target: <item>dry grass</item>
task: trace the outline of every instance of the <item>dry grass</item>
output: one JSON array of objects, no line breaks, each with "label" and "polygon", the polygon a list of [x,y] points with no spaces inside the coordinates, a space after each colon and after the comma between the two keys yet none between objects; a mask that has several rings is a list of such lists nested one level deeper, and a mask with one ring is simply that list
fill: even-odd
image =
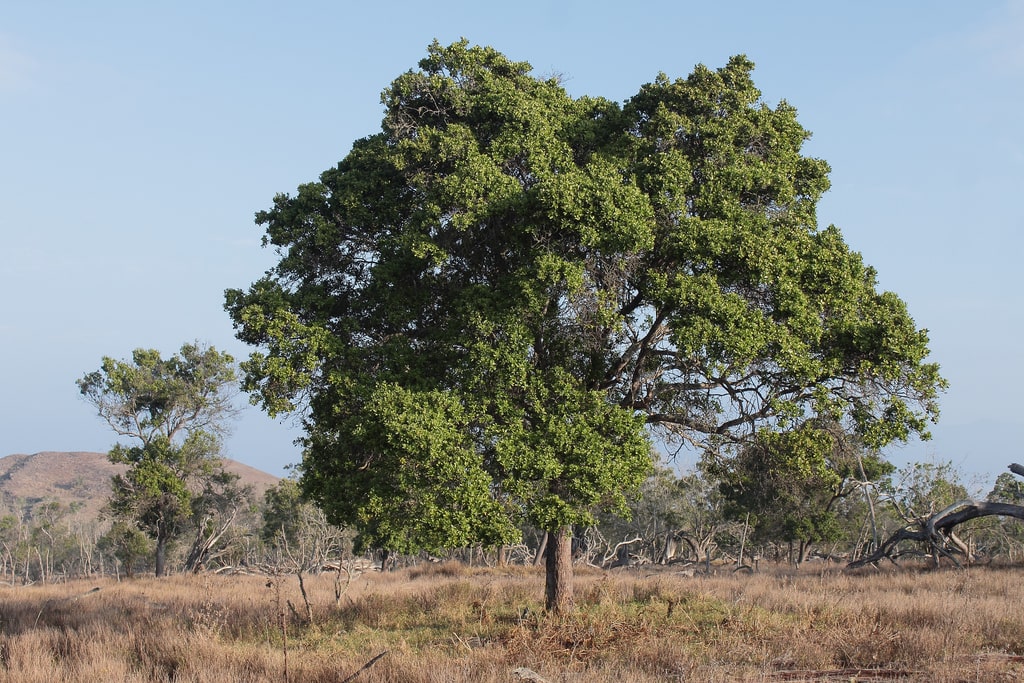
[{"label": "dry grass", "polygon": [[938,681],[1011,681],[1024,679],[1024,588],[1019,570],[862,572],[858,574],[767,571],[753,575],[684,576],[676,572],[582,572],[577,581],[577,614],[559,620],[542,615],[543,573],[527,568],[475,569],[450,564],[359,577],[335,607],[331,576],[306,578],[315,618],[307,625],[296,579],[284,577],[277,591],[264,576],[194,576],[2,589],[0,603],[0,682],[164,681],[210,683],[285,681],[285,651],[277,606],[288,615],[287,652],[290,682],[343,682],[381,652],[388,653],[350,680],[361,682],[514,681],[512,670],[525,666],[550,681]]}]

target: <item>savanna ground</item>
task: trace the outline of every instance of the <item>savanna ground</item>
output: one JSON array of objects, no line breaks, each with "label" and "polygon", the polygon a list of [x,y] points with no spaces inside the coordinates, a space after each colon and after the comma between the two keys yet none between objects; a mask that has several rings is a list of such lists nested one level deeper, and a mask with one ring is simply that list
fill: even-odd
[{"label": "savanna ground", "polygon": [[336,603],[332,576],[305,577],[312,618],[310,622],[296,577],[194,575],[115,582],[96,581],[0,589],[0,681],[31,683],[119,681],[244,682],[514,681],[534,674],[548,681],[1011,681],[1024,679],[1024,589],[1019,568],[840,572],[836,570],[773,568],[754,574],[685,575],[672,567],[610,572],[580,569],[576,587],[577,613],[561,619],[542,614],[543,572],[529,568],[472,568],[445,563],[388,573],[370,572],[354,579]]}]

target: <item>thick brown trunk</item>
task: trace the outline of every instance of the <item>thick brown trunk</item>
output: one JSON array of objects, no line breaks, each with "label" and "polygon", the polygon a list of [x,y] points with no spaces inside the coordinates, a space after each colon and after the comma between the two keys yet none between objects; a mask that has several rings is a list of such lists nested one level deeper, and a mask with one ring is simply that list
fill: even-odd
[{"label": "thick brown trunk", "polygon": [[564,614],[570,612],[573,607],[573,574],[572,551],[572,530],[571,526],[565,526],[554,532],[548,534],[548,543],[546,559],[546,611],[556,614]]}]

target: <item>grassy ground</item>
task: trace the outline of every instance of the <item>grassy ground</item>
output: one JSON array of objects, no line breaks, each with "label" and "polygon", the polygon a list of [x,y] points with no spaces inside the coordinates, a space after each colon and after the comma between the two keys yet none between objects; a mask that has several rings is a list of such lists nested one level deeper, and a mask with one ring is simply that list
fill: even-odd
[{"label": "grassy ground", "polygon": [[331,576],[305,578],[313,619],[309,622],[296,577],[189,576],[0,589],[0,681],[31,683],[116,681],[247,682],[514,681],[531,672],[552,683],[559,681],[1012,681],[1024,679],[1024,593],[1020,569],[994,569],[844,573],[774,569],[752,574],[685,575],[670,569],[614,573],[581,570],[577,578],[577,614],[559,620],[542,614],[543,573],[528,568],[474,569],[448,564],[384,574],[371,572],[355,579],[336,605]]}]

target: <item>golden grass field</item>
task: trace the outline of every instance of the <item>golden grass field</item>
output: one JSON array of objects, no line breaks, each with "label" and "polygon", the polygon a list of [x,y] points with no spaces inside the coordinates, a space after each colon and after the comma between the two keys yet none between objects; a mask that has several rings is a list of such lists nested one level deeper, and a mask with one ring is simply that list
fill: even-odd
[{"label": "golden grass field", "polygon": [[543,572],[530,568],[469,568],[452,563],[356,577],[336,605],[332,576],[305,577],[313,618],[310,624],[296,577],[236,576],[203,575],[0,588],[0,680],[20,683],[175,682],[220,683],[276,681],[307,682],[409,682],[542,680],[551,681],[1024,681],[1024,585],[1020,569],[860,571],[771,569],[754,574],[734,574],[723,568],[711,576],[687,576],[668,567],[612,572],[579,570],[576,587],[577,613],[561,619],[542,614]]}]

